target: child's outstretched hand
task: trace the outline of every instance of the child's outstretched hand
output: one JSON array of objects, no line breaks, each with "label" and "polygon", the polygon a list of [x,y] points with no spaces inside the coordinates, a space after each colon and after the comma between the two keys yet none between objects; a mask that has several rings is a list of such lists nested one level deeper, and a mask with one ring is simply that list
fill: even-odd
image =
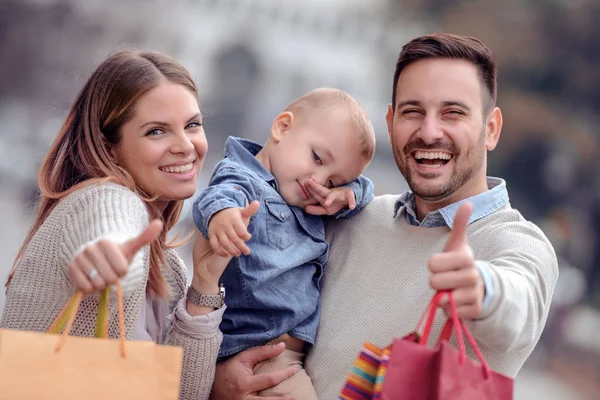
[{"label": "child's outstretched hand", "polygon": [[250,218],[258,211],[260,203],[256,200],[243,208],[231,208],[225,209],[213,215],[209,223],[208,234],[211,246],[216,254],[222,257],[231,256],[250,255],[250,250],[244,242],[250,240],[251,236],[247,229]]},{"label": "child's outstretched hand", "polygon": [[333,215],[347,207],[352,211],[356,206],[356,202],[354,193],[351,189],[342,187],[330,189],[321,185],[310,178],[307,182],[307,187],[312,197],[316,199],[319,203],[318,205],[310,205],[306,206],[305,211],[310,214],[317,215]]}]

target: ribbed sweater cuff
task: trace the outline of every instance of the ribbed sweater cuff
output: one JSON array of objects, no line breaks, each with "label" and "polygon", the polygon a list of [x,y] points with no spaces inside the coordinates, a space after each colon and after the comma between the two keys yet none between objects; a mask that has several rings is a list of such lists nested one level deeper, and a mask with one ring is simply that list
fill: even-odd
[{"label": "ribbed sweater cuff", "polygon": [[182,298],[178,303],[174,311],[169,317],[172,324],[172,328],[177,332],[196,339],[206,340],[217,336],[219,332],[219,328],[226,306],[204,315],[192,316],[187,312],[186,306],[187,298]]}]

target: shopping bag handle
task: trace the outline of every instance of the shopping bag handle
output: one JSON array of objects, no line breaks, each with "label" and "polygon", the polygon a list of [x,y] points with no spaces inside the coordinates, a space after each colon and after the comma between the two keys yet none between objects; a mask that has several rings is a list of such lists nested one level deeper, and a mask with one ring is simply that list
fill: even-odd
[{"label": "shopping bag handle", "polygon": [[[444,340],[448,340],[454,330],[459,348],[459,362],[463,365],[466,355],[465,345],[464,341],[463,334],[473,349],[483,368],[485,378],[489,378],[490,372],[489,367],[476,342],[465,325],[463,320],[458,317],[455,303],[452,291],[446,290],[436,292],[431,301],[424,315],[427,315],[423,333],[420,340],[419,344],[423,345],[427,344],[438,307],[442,297],[447,294],[449,298],[451,313],[451,317],[446,321],[439,338],[438,344]],[[417,326],[417,330],[419,329],[423,319],[422,317]]]},{"label": "shopping bag handle", "polygon": [[[63,308],[47,332],[48,333],[60,333],[64,325],[64,330],[61,335],[61,337],[56,346],[55,351],[59,352],[62,349],[71,330],[82,299],[83,294],[79,289],[71,297],[67,303]],[[121,357],[126,357],[125,341],[126,337],[125,330],[122,289],[121,282],[117,281],[116,285],[117,291],[117,301]],[[101,294],[101,300],[99,303],[99,310],[96,331],[96,337],[101,337],[106,338],[108,334],[107,330],[108,324],[101,321],[103,308],[108,308],[108,295],[109,287]]]}]

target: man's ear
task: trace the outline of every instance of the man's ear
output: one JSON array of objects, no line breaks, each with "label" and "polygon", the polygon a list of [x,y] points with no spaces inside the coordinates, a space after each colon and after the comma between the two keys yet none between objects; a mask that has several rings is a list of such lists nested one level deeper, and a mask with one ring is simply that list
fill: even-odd
[{"label": "man's ear", "polygon": [[488,116],[486,123],[486,131],[485,146],[488,151],[494,150],[498,142],[500,137],[503,120],[501,110],[497,107],[495,107]]},{"label": "man's ear", "polygon": [[389,140],[390,145],[392,145],[392,137],[393,117],[393,111],[392,104],[388,104],[388,110],[386,116]]},{"label": "man's ear", "polygon": [[288,111],[284,111],[277,116],[274,121],[272,125],[271,132],[271,137],[274,143],[278,143],[288,131],[292,123],[295,116],[292,112]]}]

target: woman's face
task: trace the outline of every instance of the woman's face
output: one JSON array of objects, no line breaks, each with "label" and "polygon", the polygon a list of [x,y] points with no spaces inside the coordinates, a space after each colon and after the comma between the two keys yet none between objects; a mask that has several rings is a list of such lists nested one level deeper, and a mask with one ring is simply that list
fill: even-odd
[{"label": "woman's face", "polygon": [[136,182],[147,194],[157,197],[157,201],[162,202],[164,207],[168,201],[187,199],[195,193],[197,178],[207,151],[207,141],[202,125],[202,119],[197,100],[190,90],[181,85],[165,81],[141,97],[136,105],[133,118],[123,125],[121,132],[121,141],[111,152],[117,164],[129,172]]}]

